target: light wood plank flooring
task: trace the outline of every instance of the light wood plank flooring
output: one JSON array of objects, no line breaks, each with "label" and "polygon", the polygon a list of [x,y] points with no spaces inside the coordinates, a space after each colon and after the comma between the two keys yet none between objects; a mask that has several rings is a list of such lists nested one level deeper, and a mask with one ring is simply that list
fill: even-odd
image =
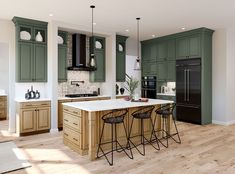
[{"label": "light wood plank flooring", "polygon": [[138,174],[206,174],[235,174],[235,125],[228,126],[210,125],[204,126],[182,123],[178,123],[178,128],[179,128],[182,141],[181,145],[171,142],[168,149],[163,148],[157,152],[151,146],[147,146],[147,152],[146,156],[142,156],[134,150],[134,160],[128,159],[123,153],[117,154],[115,152],[114,161],[114,166],[110,167],[104,158],[92,162],[88,160],[87,156],[80,156],[62,144],[62,132],[51,134],[49,133],[18,138],[11,134],[7,133],[7,121],[0,121],[0,141],[13,140],[19,148],[23,149],[32,167],[10,173],[15,174],[65,174],[89,174],[93,173],[98,174],[125,174],[129,173]]}]

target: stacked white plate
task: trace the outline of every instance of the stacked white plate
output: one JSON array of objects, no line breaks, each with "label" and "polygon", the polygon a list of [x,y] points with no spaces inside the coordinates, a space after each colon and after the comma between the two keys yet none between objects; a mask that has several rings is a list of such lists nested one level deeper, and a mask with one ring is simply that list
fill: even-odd
[{"label": "stacked white plate", "polygon": [[30,40],[31,38],[31,36],[29,32],[25,31],[21,31],[20,34],[20,39],[25,40]]}]

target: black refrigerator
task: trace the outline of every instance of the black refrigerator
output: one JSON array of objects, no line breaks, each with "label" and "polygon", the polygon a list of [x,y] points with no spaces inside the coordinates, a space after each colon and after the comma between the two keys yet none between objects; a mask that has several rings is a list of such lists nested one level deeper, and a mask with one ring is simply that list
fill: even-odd
[{"label": "black refrigerator", "polygon": [[176,110],[177,120],[182,121],[199,124],[201,124],[201,59],[199,58],[194,58],[196,59],[177,60],[176,63],[176,104],[177,102]]}]

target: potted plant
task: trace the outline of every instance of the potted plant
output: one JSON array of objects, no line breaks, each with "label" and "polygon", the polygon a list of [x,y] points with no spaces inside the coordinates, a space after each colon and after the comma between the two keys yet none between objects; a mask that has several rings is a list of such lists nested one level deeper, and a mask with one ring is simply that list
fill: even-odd
[{"label": "potted plant", "polygon": [[126,85],[124,86],[125,88],[129,93],[129,98],[130,100],[133,99],[134,95],[134,93],[137,87],[138,87],[139,81],[133,78],[134,77],[127,76]]}]

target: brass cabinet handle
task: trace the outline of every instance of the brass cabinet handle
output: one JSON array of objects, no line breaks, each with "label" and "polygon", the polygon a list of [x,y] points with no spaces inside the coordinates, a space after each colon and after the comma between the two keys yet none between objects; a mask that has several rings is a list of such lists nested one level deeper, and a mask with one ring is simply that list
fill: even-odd
[{"label": "brass cabinet handle", "polygon": [[73,112],[74,114],[78,114],[78,112],[74,111]]},{"label": "brass cabinet handle", "polygon": [[32,106],[32,104],[27,104],[24,106]]},{"label": "brass cabinet handle", "polygon": [[63,109],[66,111],[68,111],[68,109]]},{"label": "brass cabinet handle", "polygon": [[68,136],[68,134],[66,133],[63,134],[66,136]]},{"label": "brass cabinet handle", "polygon": [[77,126],[79,124],[76,123],[72,123]]},{"label": "brass cabinet handle", "polygon": [[40,105],[49,105],[47,103],[43,103]]},{"label": "brass cabinet handle", "polygon": [[64,121],[68,122],[67,118],[66,120],[65,118]]},{"label": "brass cabinet handle", "polygon": [[76,138],[73,138],[73,140],[78,141]]}]

